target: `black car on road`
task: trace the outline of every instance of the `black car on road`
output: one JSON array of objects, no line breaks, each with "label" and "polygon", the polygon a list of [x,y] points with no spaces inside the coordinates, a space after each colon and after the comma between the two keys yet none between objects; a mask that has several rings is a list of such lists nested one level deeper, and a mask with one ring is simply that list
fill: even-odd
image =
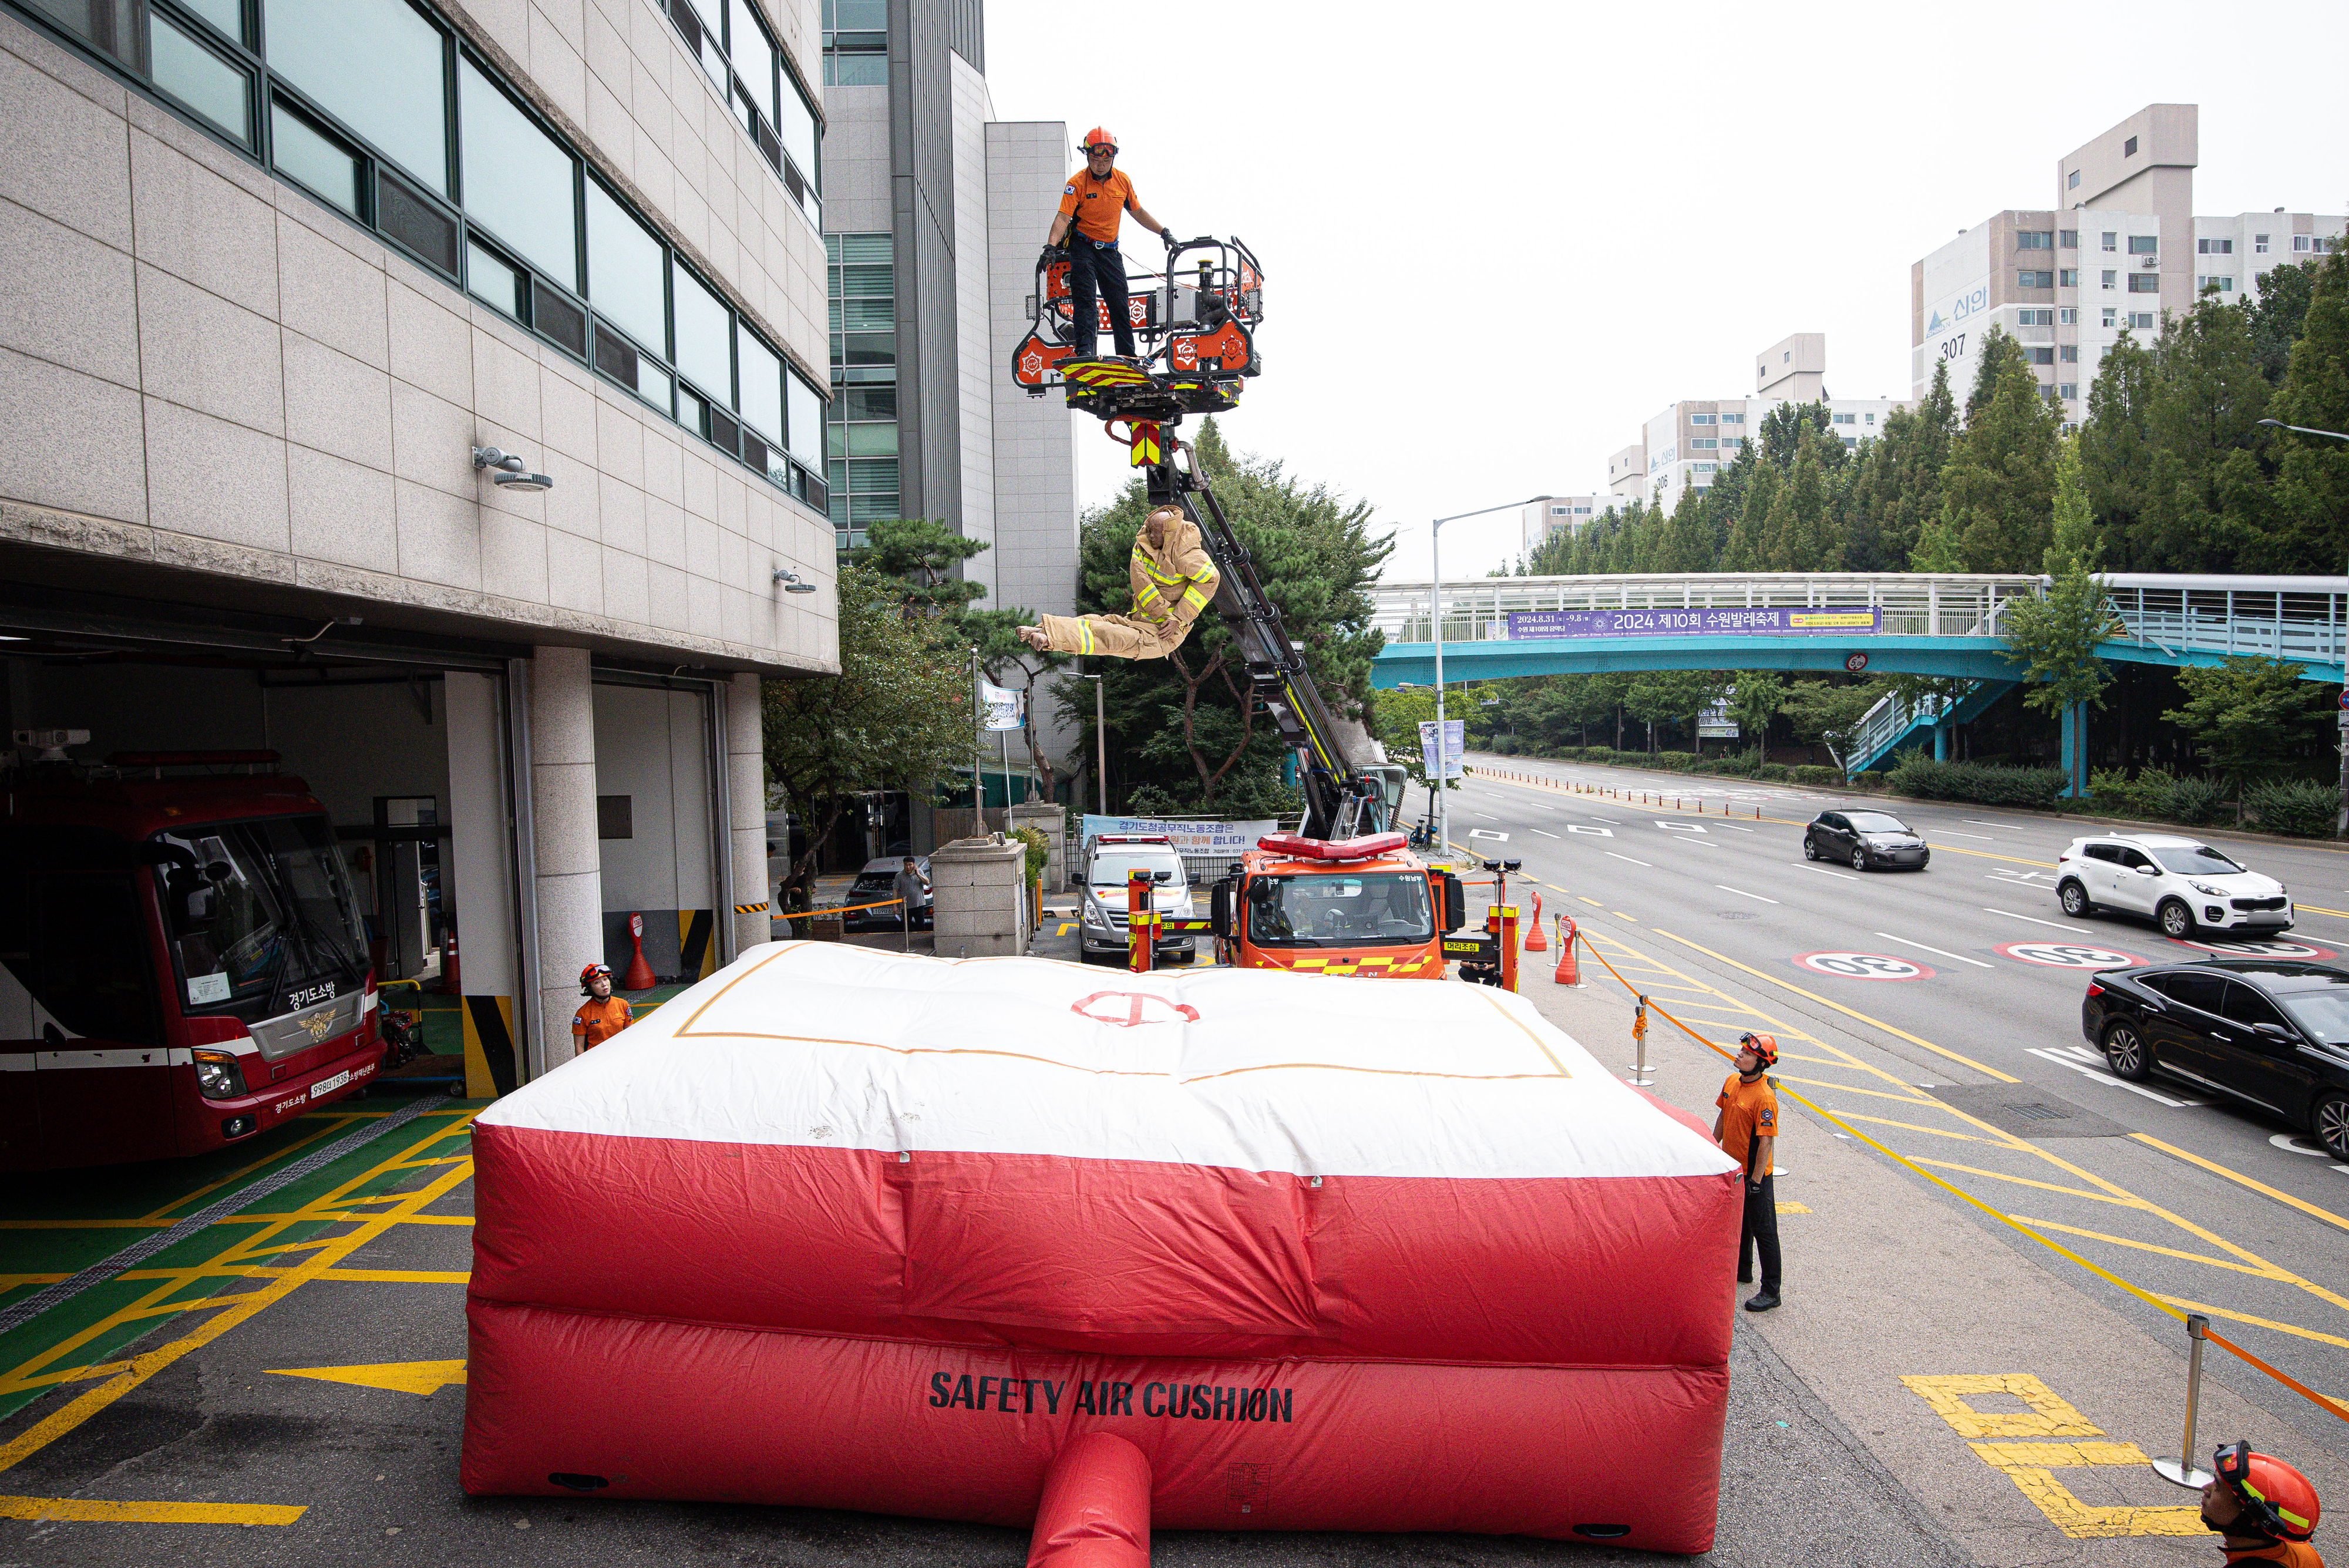
[{"label": "black car on road", "polygon": [[2262,1108],[2315,1137],[2333,1158],[2349,1163],[2349,971],[2323,964],[2242,959],[2100,972],[2090,981],[2083,1003],[2082,1030],[2119,1077],[2136,1082],[2161,1073]]},{"label": "black car on road", "polygon": [[1823,811],[1806,828],[1803,847],[1806,859],[1841,861],[1861,872],[1878,867],[1924,869],[1931,855],[1922,837],[1898,817],[1885,811],[1870,810]]},{"label": "black car on road", "polygon": [[[904,928],[904,913],[896,907],[856,909],[895,898],[895,878],[902,867],[904,856],[874,859],[864,864],[838,907],[857,910],[842,918],[844,930],[898,930]],[[912,911],[911,927],[919,931],[932,929],[932,908],[926,904]],[[916,867],[926,878],[931,869],[926,857],[916,857]]]}]

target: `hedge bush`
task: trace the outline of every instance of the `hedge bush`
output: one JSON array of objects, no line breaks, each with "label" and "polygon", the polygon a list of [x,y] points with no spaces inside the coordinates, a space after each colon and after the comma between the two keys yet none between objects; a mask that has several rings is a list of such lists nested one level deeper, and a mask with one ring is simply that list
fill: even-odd
[{"label": "hedge bush", "polygon": [[2006,767],[1967,762],[1937,762],[1927,757],[1912,756],[1901,762],[1889,775],[1888,785],[1894,794],[1930,799],[1955,800],[2047,809],[2054,806],[2066,781],[2064,771],[2054,767]]},{"label": "hedge bush", "polygon": [[2335,786],[2307,780],[2280,780],[2251,785],[2243,792],[2242,802],[2256,826],[2265,832],[2307,837],[2326,837],[2333,833],[2339,799]]},{"label": "hedge bush", "polygon": [[1809,764],[1798,764],[1794,769],[1795,782],[1808,785],[1840,785],[1844,781],[1844,774],[1835,767]]}]

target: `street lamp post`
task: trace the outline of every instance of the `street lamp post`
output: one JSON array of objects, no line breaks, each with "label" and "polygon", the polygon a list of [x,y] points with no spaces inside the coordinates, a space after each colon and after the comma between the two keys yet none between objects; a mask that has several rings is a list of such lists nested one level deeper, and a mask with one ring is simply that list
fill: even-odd
[{"label": "street lamp post", "polygon": [[1106,817],[1108,814],[1106,778],[1106,763],[1104,676],[1097,673],[1078,676],[1094,683],[1096,691],[1097,794],[1100,815]]},{"label": "street lamp post", "polygon": [[[2336,836],[2349,836],[2349,727],[2335,732],[2341,758],[2336,815]],[[2314,428],[2292,425],[2271,419],[2263,419],[2257,423],[2302,434],[2349,441],[2349,433]],[[2349,719],[2342,722],[2349,726]]]},{"label": "street lamp post", "polygon": [[1434,682],[1436,697],[1436,787],[1437,817],[1435,848],[1440,855],[1448,849],[1448,802],[1444,787],[1448,761],[1446,742],[1444,664],[1443,581],[1440,560],[1440,529],[1444,524],[1500,511],[1520,508],[1542,498],[1536,497],[1529,500],[1496,505],[1433,520],[1431,526],[1432,574],[1432,628],[1434,649]]}]

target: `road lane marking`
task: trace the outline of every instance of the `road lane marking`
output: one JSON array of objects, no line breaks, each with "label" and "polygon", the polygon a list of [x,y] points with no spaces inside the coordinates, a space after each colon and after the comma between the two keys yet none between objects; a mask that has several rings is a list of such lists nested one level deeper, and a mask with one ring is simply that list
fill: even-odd
[{"label": "road lane marking", "polygon": [[1725,885],[1713,885],[1720,889],[1769,904],[1778,905],[1781,901]]},{"label": "road lane marking", "polygon": [[2158,1298],[2167,1303],[2191,1312],[2197,1312],[2237,1322],[2246,1323],[2288,1334],[2349,1348],[2349,1340],[2309,1329],[2166,1295]]},{"label": "road lane marking", "polygon": [[2059,1052],[2032,1047],[2029,1054],[2082,1074],[2107,1085],[2125,1089],[2173,1108],[2199,1108],[2207,1103],[2177,1100],[2139,1085],[2129,1082]]},{"label": "road lane marking", "polygon": [[2135,1139],[2169,1155],[2189,1162],[2333,1225],[2349,1231],[2349,1220],[2324,1209],[2270,1187],[2225,1167],[2140,1132],[2129,1135]]},{"label": "road lane marking", "polygon": [[1573,835],[1597,836],[1612,838],[1612,828],[1570,824],[1567,825],[1568,834]]},{"label": "road lane marking", "polygon": [[429,1361],[275,1369],[265,1369],[267,1375],[321,1380],[429,1397],[446,1386],[466,1384],[466,1363],[461,1360]]},{"label": "road lane marking", "polygon": [[1675,934],[1658,929],[1658,934],[1777,987],[1806,998],[1858,1021],[1982,1073],[1998,1082],[2013,1084],[2023,1081],[1957,1052],[1945,1048],[1821,995],[1743,963]]},{"label": "road lane marking", "polygon": [[2085,1229],[2015,1214],[2010,1216],[2023,1224],[2136,1250],[2143,1251],[2271,1280],[2278,1276],[2267,1270],[2202,1254],[2116,1236]]},{"label": "road lane marking", "polygon": [[1654,868],[1651,864],[1609,851],[1605,853],[1609,857],[1648,868]]},{"label": "road lane marking", "polygon": [[289,1525],[306,1512],[306,1505],[275,1505],[171,1501],[121,1501],[71,1498],[0,1497],[0,1518],[41,1522],[200,1523],[245,1525]]},{"label": "road lane marking", "polygon": [[1482,817],[1485,820],[1492,821],[1501,820],[1496,816],[1480,812],[1472,812],[1471,815]]},{"label": "road lane marking", "polygon": [[1979,819],[1961,819],[1971,825],[1996,826],[2007,831],[2027,831],[2023,826],[2017,825],[2011,825]]},{"label": "road lane marking", "polygon": [[1999,914],[2062,930],[2078,932],[2086,928],[2079,925],[2061,922],[2054,922],[2008,910],[1989,907],[1982,907],[1985,912]]},{"label": "road lane marking", "polygon": [[1498,832],[1479,828],[1469,830],[1469,837],[1473,840],[1480,839],[1506,843],[1509,841],[1510,836],[1507,832]]},{"label": "road lane marking", "polygon": [[1994,969],[1995,965],[1969,958],[1889,933],[1880,931],[1876,934],[1888,940],[1904,944],[1950,959],[1986,969]]},{"label": "road lane marking", "polygon": [[1752,828],[1725,822],[1718,825],[1719,826],[1737,831],[1752,833],[1756,830]]},{"label": "road lane marking", "polygon": [[1578,896],[1579,900],[1595,908],[1606,908],[1600,901],[1583,896]]},{"label": "road lane marking", "polygon": [[1938,831],[1944,836],[1961,836],[1983,841],[1994,841],[1989,836],[1969,835],[1956,832],[1952,830],[1942,829]]},{"label": "road lane marking", "polygon": [[1610,819],[1592,814],[1593,820],[1617,826],[1621,825],[1619,819]]},{"label": "road lane marking", "polygon": [[1561,839],[1561,836],[1546,832],[1544,830],[1528,828],[1528,831],[1539,836],[1555,839]]},{"label": "road lane marking", "polygon": [[1829,870],[1824,867],[1801,862],[1793,862],[1807,869],[1840,879],[1856,880],[1859,878],[1850,874]]}]

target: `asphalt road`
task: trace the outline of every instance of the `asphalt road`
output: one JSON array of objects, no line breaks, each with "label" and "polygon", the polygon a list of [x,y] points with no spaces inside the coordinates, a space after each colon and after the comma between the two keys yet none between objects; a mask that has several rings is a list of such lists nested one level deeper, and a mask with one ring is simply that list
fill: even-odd
[{"label": "asphalt road", "polygon": [[[1868,874],[1804,860],[1801,825],[1844,794],[1492,756],[1451,800],[1454,851],[1521,858],[1551,915],[1568,912],[1630,983],[1708,1038],[1732,1042],[1742,1029],[1775,1027],[1787,1054],[1782,1081],[2002,1211],[2029,1219],[2085,1257],[2175,1304],[2209,1310],[2219,1329],[2323,1394],[2349,1393],[2349,1168],[2320,1156],[2301,1128],[2178,1082],[2128,1085],[2108,1074],[2079,1029],[2087,963],[2189,960],[2200,950],[2165,940],[2148,920],[2110,916],[2068,920],[2054,901],[2053,862],[2064,844],[2105,824],[1974,806],[1891,803],[1934,846],[1928,871]],[[2241,861],[2284,882],[2302,903],[2349,910],[2349,853],[2215,835]],[[2285,938],[2328,960],[2349,949],[2349,916],[2308,911]],[[2292,1395],[2258,1401],[2328,1444],[2341,1442],[2340,1424]],[[2159,1312],[2112,1292],[2149,1332],[2177,1334]],[[1592,982],[1618,983],[1586,960]]]}]

